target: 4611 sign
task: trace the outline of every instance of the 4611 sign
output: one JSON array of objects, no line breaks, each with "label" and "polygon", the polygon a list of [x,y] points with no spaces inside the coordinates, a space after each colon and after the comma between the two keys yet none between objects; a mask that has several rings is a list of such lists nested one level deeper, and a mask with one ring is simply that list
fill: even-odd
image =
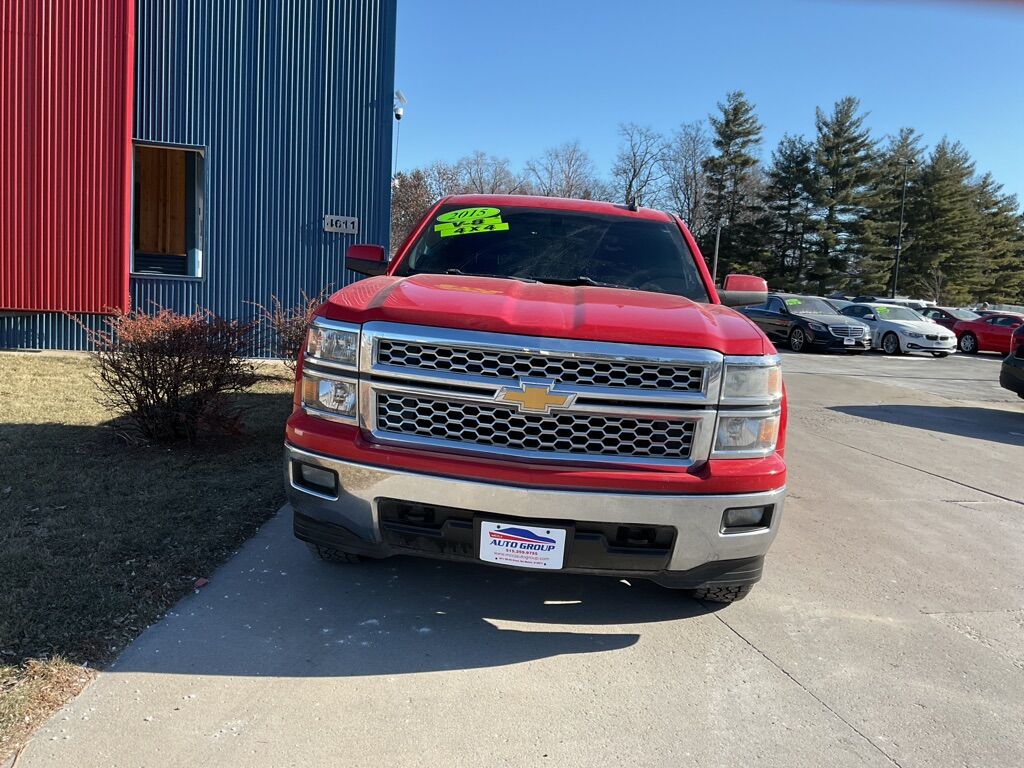
[{"label": "4611 sign", "polygon": [[323,220],[323,228],[325,232],[349,234],[359,234],[359,219],[355,217],[349,217],[329,214],[325,214]]}]

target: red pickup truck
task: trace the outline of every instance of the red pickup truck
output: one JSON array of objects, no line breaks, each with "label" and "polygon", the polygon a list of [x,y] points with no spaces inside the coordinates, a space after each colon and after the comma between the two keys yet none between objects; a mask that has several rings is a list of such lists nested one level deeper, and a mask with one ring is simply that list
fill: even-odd
[{"label": "red pickup truck", "polygon": [[649,579],[714,602],[743,598],[761,577],[764,557],[779,527],[784,502],[786,401],[776,349],[752,321],[723,305],[765,301],[765,281],[751,276],[730,276],[718,293],[684,222],[664,212],[597,202],[521,196],[472,195],[444,198],[430,210],[388,264],[381,246],[351,246],[347,268],[372,276],[343,288],[318,310],[298,369],[294,405],[286,430],[285,473],[295,532],[321,558],[344,561],[407,554],[504,566]]}]

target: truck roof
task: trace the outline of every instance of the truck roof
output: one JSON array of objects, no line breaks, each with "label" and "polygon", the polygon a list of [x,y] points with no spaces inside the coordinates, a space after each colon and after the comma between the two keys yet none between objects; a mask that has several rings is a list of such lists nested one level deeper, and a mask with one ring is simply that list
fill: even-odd
[{"label": "truck roof", "polygon": [[665,212],[642,207],[633,212],[622,204],[598,201],[565,198],[525,195],[464,194],[445,197],[440,203],[447,205],[463,205],[467,207],[498,207],[507,206],[526,207],[620,216],[630,218],[664,221],[672,218]]}]

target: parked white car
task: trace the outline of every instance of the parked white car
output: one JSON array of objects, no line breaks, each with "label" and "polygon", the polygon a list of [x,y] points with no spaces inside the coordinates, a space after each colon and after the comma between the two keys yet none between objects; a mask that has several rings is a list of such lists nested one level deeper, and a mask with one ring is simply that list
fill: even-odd
[{"label": "parked white car", "polygon": [[854,303],[841,309],[842,314],[862,320],[872,328],[872,346],[890,355],[903,354],[910,352],[929,353],[936,357],[945,357],[956,350],[956,338],[953,333],[934,322],[923,317],[913,310],[903,306],[874,303]]}]

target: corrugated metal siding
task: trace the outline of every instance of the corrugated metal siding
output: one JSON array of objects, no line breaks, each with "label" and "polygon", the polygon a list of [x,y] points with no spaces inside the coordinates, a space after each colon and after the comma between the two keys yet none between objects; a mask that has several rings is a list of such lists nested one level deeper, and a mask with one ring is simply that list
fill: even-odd
[{"label": "corrugated metal siding", "polygon": [[[343,269],[345,248],[356,241],[388,245],[396,0],[192,0],[137,0],[134,134],[136,141],[202,147],[205,151],[204,275],[199,279],[132,276],[131,304],[143,310],[157,305],[187,312],[201,305],[227,317],[251,318],[256,312],[251,302],[267,305],[274,294],[287,304],[297,303],[303,291],[313,296],[329,285],[336,289],[359,277]],[[0,347],[83,347],[80,331],[56,317],[12,318],[0,316]],[[357,216],[361,224],[359,236],[323,233],[324,213]]]},{"label": "corrugated metal siding", "polygon": [[[387,244],[389,232],[391,134],[396,0],[302,0],[254,3],[243,0],[181,3],[170,0],[139,0],[135,140],[204,147],[206,172],[205,277],[201,279],[132,278],[133,305],[143,308],[156,305],[187,311],[201,305],[225,316],[247,318],[256,312],[250,302],[268,305],[274,294],[287,304],[298,302],[303,291],[313,296],[329,285],[338,288],[354,279],[343,268],[345,248],[354,241]],[[359,216],[360,236],[323,233],[324,213]]]},{"label": "corrugated metal siding", "polygon": [[[128,305],[128,249],[130,242],[130,177],[134,23],[132,0],[83,3],[78,0],[4,0],[0,5],[0,299],[0,309],[69,311],[97,313]],[[0,344],[26,318],[0,317]]]}]

